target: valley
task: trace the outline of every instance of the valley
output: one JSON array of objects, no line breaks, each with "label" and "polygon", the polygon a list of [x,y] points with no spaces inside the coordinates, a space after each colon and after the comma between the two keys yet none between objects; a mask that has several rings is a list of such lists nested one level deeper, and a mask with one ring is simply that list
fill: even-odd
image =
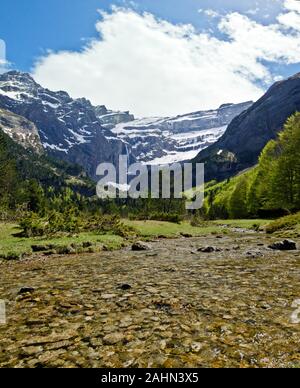
[{"label": "valley", "polygon": [[[36,150],[42,149],[50,156],[76,164],[84,168],[91,178],[96,178],[96,169],[99,163],[110,162],[117,164],[119,155],[127,155],[132,162],[136,161],[148,164],[164,164],[176,162],[188,161],[197,156],[199,152],[216,142],[223,134],[232,119],[253,105],[253,101],[239,104],[224,104],[217,109],[206,111],[200,111],[174,117],[163,117],[135,119],[134,114],[109,110],[104,105],[94,106],[86,98],[73,99],[65,92],[61,91],[55,92],[49,90],[36,83],[29,74],[13,71],[0,75],[0,104],[3,114],[8,111],[23,117],[23,121],[27,120],[38,135]],[[18,132],[14,131],[14,138],[21,140],[27,136],[20,124]],[[4,132],[11,136],[11,131],[3,125]]]},{"label": "valley", "polygon": [[183,383],[202,383],[200,369],[300,369],[300,4],[300,0],[262,1],[162,1],[136,0],[17,1],[1,2],[0,49],[0,369],[89,369],[92,384],[118,383],[133,386],[138,382]]},{"label": "valley", "polygon": [[[104,105],[94,106],[86,99],[72,99],[66,92],[52,92],[37,84],[28,73],[10,72],[0,76],[0,308],[0,367],[28,368],[177,367],[299,368],[299,275],[300,197],[299,152],[300,114],[295,112],[298,105],[299,75],[276,84],[257,103],[225,104],[214,110],[200,111],[174,117],[135,118],[131,113],[108,110]],[[191,161],[204,162],[207,180],[203,207],[193,212],[186,211],[184,198],[98,198],[95,189],[96,168],[101,161],[115,163],[122,154],[128,155],[129,161],[152,165]]]}]

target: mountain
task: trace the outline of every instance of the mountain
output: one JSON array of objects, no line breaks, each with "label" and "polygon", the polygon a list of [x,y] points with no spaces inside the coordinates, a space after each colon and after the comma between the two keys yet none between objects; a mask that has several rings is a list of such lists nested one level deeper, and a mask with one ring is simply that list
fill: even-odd
[{"label": "mountain", "polygon": [[41,155],[44,152],[38,130],[34,124],[28,120],[23,117],[17,115],[13,113],[0,108],[0,129],[12,139],[26,149],[29,149]]},{"label": "mountain", "polygon": [[109,116],[100,116],[106,118],[106,122],[104,126],[109,129],[120,139],[129,144],[131,153],[135,159],[141,162],[149,164],[162,164],[186,161],[197,155],[199,151],[216,142],[225,131],[232,119],[252,105],[252,102],[237,104],[225,104],[214,110],[196,112],[171,118],[163,118],[159,117],[139,119],[130,121],[128,115],[125,122],[121,122],[117,125],[113,122],[109,122]]},{"label": "mountain", "polygon": [[129,111],[125,112],[116,111],[108,110],[105,105],[100,105],[102,106],[97,106],[94,108],[96,115],[103,127],[105,127],[109,129],[116,125],[120,123],[125,123],[135,120],[134,115],[130,114]]},{"label": "mountain", "polygon": [[41,141],[48,155],[82,166],[91,177],[95,177],[96,168],[100,162],[116,162],[119,154],[123,154],[126,149],[125,144],[121,141],[110,131],[102,126],[96,115],[95,109],[88,100],[83,98],[74,100],[64,91],[52,92],[36,83],[29,74],[14,71],[0,75],[0,108],[4,109],[26,118],[35,124],[38,129]]},{"label": "mountain", "polygon": [[[54,92],[44,88],[40,85],[28,74],[14,71],[0,75],[0,109],[18,116],[11,115],[10,120],[13,129],[6,123],[2,128],[9,136],[27,147],[31,144],[37,152],[41,152],[41,144],[47,155],[58,159],[82,166],[91,178],[96,179],[96,168],[100,162],[111,162],[117,165],[119,155],[128,155],[131,162],[139,161],[148,164],[163,164],[190,160],[202,150],[217,141],[222,135],[233,118],[252,105],[252,101],[240,104],[226,104],[215,110],[201,111],[174,117],[137,119],[130,113],[110,110],[103,105],[94,106],[86,98],[72,99],[66,92],[60,91]],[[22,119],[23,125],[17,124]]]},{"label": "mountain", "polygon": [[282,130],[285,122],[291,115],[300,110],[300,72],[288,79],[275,83],[267,92],[263,97],[233,120],[221,138],[214,144],[199,153],[193,161],[200,163],[205,163],[206,169],[206,180],[219,179],[217,180],[225,179],[257,163],[258,158],[265,145],[272,139],[276,138],[278,132]]}]

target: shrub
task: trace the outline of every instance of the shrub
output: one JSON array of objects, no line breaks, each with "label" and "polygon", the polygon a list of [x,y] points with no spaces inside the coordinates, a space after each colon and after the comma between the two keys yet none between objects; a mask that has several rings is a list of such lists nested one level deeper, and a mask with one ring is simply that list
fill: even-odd
[{"label": "shrub", "polygon": [[198,216],[193,216],[190,222],[190,225],[193,227],[202,227],[206,225],[208,223],[200,217]]},{"label": "shrub", "polygon": [[183,219],[183,217],[181,215],[174,213],[154,212],[156,213],[151,213],[149,217],[149,220],[161,221],[166,222],[176,223],[179,224]]},{"label": "shrub", "polygon": [[106,234],[111,233],[126,238],[137,234],[137,231],[133,228],[122,223],[119,217],[115,215],[114,216],[104,215],[106,216],[100,215],[102,216],[95,216],[88,220],[85,225],[83,229],[90,231],[94,231],[99,234]]},{"label": "shrub", "polygon": [[35,213],[29,213],[20,221],[19,225],[22,230],[22,236],[30,238],[31,237],[39,237],[44,235],[46,231],[46,220],[42,218],[41,218]]},{"label": "shrub", "polygon": [[71,211],[60,213],[53,210],[49,215],[42,217],[34,213],[30,213],[22,219],[19,225],[22,230],[21,235],[25,237],[32,237],[51,236],[60,233],[78,233],[81,231],[93,231],[99,234],[104,234],[111,233],[126,238],[137,234],[134,228],[128,226],[121,222],[120,218],[117,216],[104,216],[100,215],[91,217],[86,216],[85,219]]}]

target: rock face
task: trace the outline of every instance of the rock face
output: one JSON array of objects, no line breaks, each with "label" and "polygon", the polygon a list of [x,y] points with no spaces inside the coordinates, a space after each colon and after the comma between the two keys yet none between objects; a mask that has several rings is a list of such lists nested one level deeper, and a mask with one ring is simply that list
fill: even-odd
[{"label": "rock face", "polygon": [[91,177],[95,178],[96,168],[100,162],[111,162],[115,163],[118,159],[118,155],[125,152],[125,144],[107,129],[102,126],[91,103],[85,99],[79,99],[73,100],[66,92],[52,92],[38,85],[29,75],[13,71],[0,76],[0,107],[26,118],[34,123],[38,129],[43,146],[48,154],[75,164],[81,165]]},{"label": "rock face", "polygon": [[186,161],[191,159],[196,156],[199,152],[217,141],[222,135],[233,118],[251,106],[252,102],[237,104],[226,104],[215,110],[201,111],[171,118],[165,118],[157,117],[140,119],[115,125],[112,123],[109,127],[118,137],[130,145],[132,155],[136,160],[150,164],[162,164]]},{"label": "rock face", "polygon": [[300,73],[292,77],[274,84],[263,97],[233,120],[222,137],[217,142],[200,153],[195,159],[196,162],[204,162],[206,165],[206,180],[216,179],[224,179],[255,164],[263,148],[270,140],[275,138],[280,130],[282,130],[285,122],[291,115],[300,110]]},{"label": "rock face", "polygon": [[13,140],[22,146],[26,149],[29,149],[39,154],[43,154],[43,148],[39,134],[38,130],[34,124],[28,120],[11,112],[7,111],[3,109],[0,109],[0,129],[5,133]]},{"label": "rock face", "polygon": [[97,106],[94,108],[97,117],[100,121],[103,127],[107,128],[108,129],[112,129],[115,125],[132,121],[135,119],[134,116],[127,111],[125,112],[117,112],[110,110],[109,110],[103,105],[101,106]]}]

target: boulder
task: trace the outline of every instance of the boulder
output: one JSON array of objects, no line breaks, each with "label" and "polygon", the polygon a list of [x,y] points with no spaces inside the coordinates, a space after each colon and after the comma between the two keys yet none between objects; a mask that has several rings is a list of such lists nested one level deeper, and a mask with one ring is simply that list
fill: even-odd
[{"label": "boulder", "polygon": [[277,242],[269,246],[269,248],[275,250],[286,251],[297,250],[297,244],[292,240],[284,240],[280,242]]},{"label": "boulder", "polygon": [[140,241],[137,242],[132,245],[132,251],[146,251],[151,250],[151,245]]}]

